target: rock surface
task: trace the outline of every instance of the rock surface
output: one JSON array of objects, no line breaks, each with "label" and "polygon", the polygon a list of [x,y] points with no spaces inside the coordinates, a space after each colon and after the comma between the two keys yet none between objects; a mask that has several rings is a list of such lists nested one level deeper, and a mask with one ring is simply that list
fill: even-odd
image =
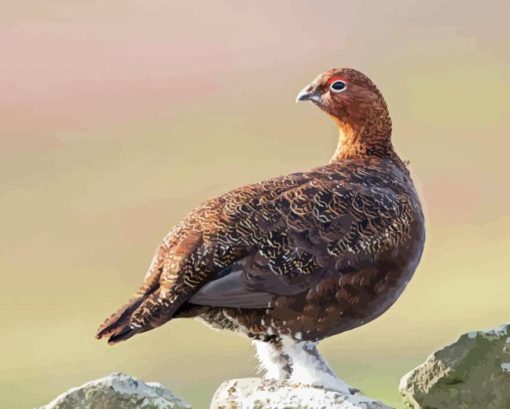
[{"label": "rock surface", "polygon": [[120,373],[116,373],[106,377],[92,381],[78,387],[73,388],[54,399],[54,400],[39,409],[191,409],[191,405],[176,397],[161,385],[157,383],[145,383],[130,376]]},{"label": "rock surface", "polygon": [[258,378],[245,378],[227,381],[220,385],[212,400],[210,409],[334,409],[391,409],[390,407],[366,397],[358,391],[348,395],[315,387],[289,384],[285,382],[269,381]]},{"label": "rock surface", "polygon": [[510,409],[510,323],[496,328],[484,331],[475,331],[463,335],[454,343],[434,353],[422,364],[403,377],[400,384],[400,391],[403,396],[405,408],[410,409],[442,409],[446,408],[465,409]]}]

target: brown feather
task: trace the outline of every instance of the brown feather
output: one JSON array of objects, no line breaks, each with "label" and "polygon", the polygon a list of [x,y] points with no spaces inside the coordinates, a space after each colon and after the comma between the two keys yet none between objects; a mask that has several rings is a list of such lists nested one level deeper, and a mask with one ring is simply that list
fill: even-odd
[{"label": "brown feather", "polygon": [[[192,212],[165,237],[156,252],[145,283],[132,300],[102,325],[96,337],[108,337],[114,343],[161,325],[174,317],[199,316],[214,326],[242,332],[255,339],[267,339],[287,334],[299,339],[316,340],[359,326],[377,317],[393,304],[405,287],[418,264],[424,244],[424,223],[420,203],[407,169],[394,150],[391,141],[391,121],[382,95],[369,79],[354,69],[328,71],[313,82],[309,89],[324,93],[317,105],[336,118],[341,134],[341,143],[330,164],[302,173],[297,173],[242,187],[205,203]],[[339,74],[348,81],[349,90],[341,95],[326,95],[329,78]],[[228,278],[234,264],[237,276]]]}]

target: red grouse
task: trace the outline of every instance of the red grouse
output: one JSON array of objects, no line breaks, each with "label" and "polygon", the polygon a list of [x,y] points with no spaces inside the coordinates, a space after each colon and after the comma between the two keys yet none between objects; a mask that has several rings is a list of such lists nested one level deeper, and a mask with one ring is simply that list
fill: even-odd
[{"label": "red grouse", "polygon": [[419,263],[425,240],[424,220],[419,200],[406,166],[394,150],[391,140],[392,123],[383,96],[371,80],[357,70],[344,68],[325,71],[299,93],[297,101],[310,101],[331,116],[336,123],[340,134],[338,147],[329,164],[303,173],[295,173],[239,188],[202,204],[175,226],[159,245],[143,284],[129,302],[102,324],[96,338],[106,338],[113,344],[158,327],[174,318],[198,317],[215,328],[226,329],[246,335],[253,340],[267,377],[342,390],[344,386],[328,367],[314,346],[322,339],[360,326],[376,318],[387,310],[402,293]]}]

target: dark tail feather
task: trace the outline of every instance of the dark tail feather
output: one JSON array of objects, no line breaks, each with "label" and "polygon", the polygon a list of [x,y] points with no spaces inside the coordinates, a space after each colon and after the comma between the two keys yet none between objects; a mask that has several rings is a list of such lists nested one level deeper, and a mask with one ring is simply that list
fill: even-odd
[{"label": "dark tail feather", "polygon": [[135,328],[130,328],[128,324],[126,327],[119,328],[120,332],[116,333],[115,335],[111,335],[108,340],[108,345],[113,345],[122,341],[124,341],[130,338],[139,332],[139,329]]},{"label": "dark tail feather", "polygon": [[[108,343],[111,344],[127,339],[135,334],[136,329],[129,327],[131,315],[145,299],[141,297],[132,300],[125,305],[119,310],[105,321],[99,328],[96,334],[96,339],[99,339],[109,337]],[[129,333],[132,335],[125,336]]]},{"label": "dark tail feather", "polygon": [[132,299],[104,322],[97,331],[96,335],[96,339],[101,339],[109,336],[108,343],[111,345],[129,338],[139,332],[143,332],[143,329],[139,328],[133,328],[130,326],[131,318],[140,305],[144,303],[145,300],[159,288],[159,281],[162,271],[160,268],[156,268],[146,280],[144,284]]}]

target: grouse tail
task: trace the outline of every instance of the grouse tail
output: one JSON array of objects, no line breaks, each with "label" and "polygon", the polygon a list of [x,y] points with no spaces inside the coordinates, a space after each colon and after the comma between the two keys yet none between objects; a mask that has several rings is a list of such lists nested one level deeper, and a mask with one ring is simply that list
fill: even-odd
[{"label": "grouse tail", "polygon": [[104,322],[98,329],[96,335],[96,339],[108,338],[108,343],[112,345],[130,338],[138,333],[147,331],[152,328],[142,328],[131,325],[133,316],[141,306],[147,303],[148,300],[154,298],[155,293],[159,293],[159,280],[162,270],[158,269],[147,278],[144,284],[136,294],[122,307],[116,312],[104,321]]},{"label": "grouse tail", "polygon": [[108,343],[111,345],[127,339],[136,334],[138,328],[131,328],[130,323],[132,314],[133,314],[143,301],[143,297],[134,298],[107,319],[105,321],[98,329],[96,335],[96,339],[100,339],[108,337]]}]

